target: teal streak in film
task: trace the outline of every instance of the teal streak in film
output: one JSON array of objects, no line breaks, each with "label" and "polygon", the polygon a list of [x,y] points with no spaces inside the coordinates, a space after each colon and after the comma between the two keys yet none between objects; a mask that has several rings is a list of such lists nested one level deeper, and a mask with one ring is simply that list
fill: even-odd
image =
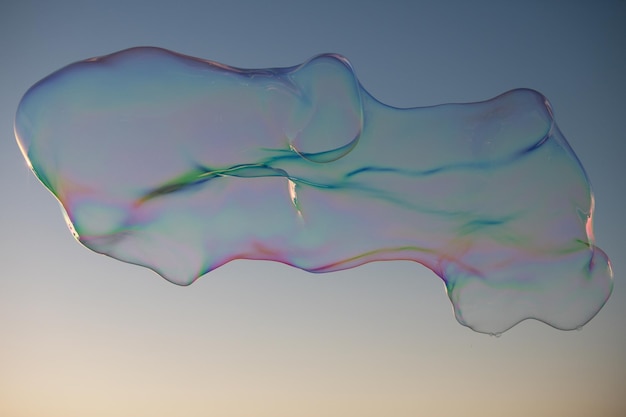
[{"label": "teal streak in film", "polygon": [[483,102],[402,109],[380,103],[360,85],[349,62],[342,56],[327,53],[290,68],[241,69],[156,48],[140,47],[74,63],[48,76],[29,89],[20,102],[15,121],[15,137],[30,168],[59,201],[70,230],[81,244],[96,252],[151,269],[173,283],[184,285],[234,259],[274,260],[311,272],[332,272],[374,261],[413,260],[427,267],[443,280],[458,322],[480,332],[499,333],[530,317],[560,329],[575,329],[585,324],[601,309],[612,291],[612,271],[606,254],[594,244],[592,225],[594,199],[582,166],[555,123],[549,101],[537,91],[519,88]]}]

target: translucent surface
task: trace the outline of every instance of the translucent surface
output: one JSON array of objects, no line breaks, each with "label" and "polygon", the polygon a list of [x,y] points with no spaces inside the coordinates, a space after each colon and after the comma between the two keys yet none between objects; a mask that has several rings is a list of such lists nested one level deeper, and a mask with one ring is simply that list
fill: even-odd
[{"label": "translucent surface", "polygon": [[523,89],[510,91],[489,101],[399,110],[378,102],[361,87],[345,57],[324,54],[292,68],[244,70],[155,48],[135,48],[69,65],[37,83],[23,97],[16,116],[15,133],[23,155],[38,178],[59,200],[72,233],[87,248],[123,261],[151,268],[171,282],[186,286],[205,273],[237,258],[279,261],[312,272],[330,272],[382,260],[412,260],[423,264],[443,279],[459,322],[480,332],[499,333],[530,317],[562,329],[575,329],[590,320],[604,304],[612,291],[612,274],[607,255],[594,245],[592,228],[593,198],[584,170],[554,122],[548,101],[538,92]]}]

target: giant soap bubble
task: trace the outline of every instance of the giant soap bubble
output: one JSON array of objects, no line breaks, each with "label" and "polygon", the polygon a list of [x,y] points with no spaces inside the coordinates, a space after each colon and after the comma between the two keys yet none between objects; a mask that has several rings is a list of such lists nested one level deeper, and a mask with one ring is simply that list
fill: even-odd
[{"label": "giant soap bubble", "polygon": [[459,322],[479,332],[499,333],[528,318],[535,318],[560,329],[574,329],[588,322],[606,302],[612,290],[612,271],[606,254],[594,244],[592,225],[594,200],[584,169],[556,125],[548,100],[535,90],[516,89],[484,102],[401,109],[380,103],[360,85],[349,62],[341,55],[325,54],[291,68],[240,69],[155,48],[134,48],[72,64],[36,83],[24,96],[16,113],[15,132],[20,149],[35,174],[60,202],[68,225],[78,241],[95,252],[152,269],[169,281],[183,286],[233,259],[274,260],[311,272],[331,272],[383,260],[413,260],[429,268],[443,280]]}]

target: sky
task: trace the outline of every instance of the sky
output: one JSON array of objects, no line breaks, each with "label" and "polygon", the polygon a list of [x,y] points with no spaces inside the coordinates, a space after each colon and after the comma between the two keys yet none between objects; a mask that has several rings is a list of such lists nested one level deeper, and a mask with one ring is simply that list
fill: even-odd
[{"label": "sky", "polygon": [[[626,323],[624,190],[626,87],[626,1],[431,2],[375,1],[164,2],[7,1],[0,5],[0,181],[2,188],[0,285],[0,415],[9,417],[142,416],[304,417],[445,416],[623,416],[626,412]],[[56,201],[29,171],[14,140],[13,121],[20,98],[32,84],[67,64],[134,46],[156,46],[242,68],[290,67],[326,51],[348,57],[362,85],[378,100],[400,108],[485,100],[517,87],[539,90],[550,100],[559,126],[585,168],[596,197],[595,235],[597,244],[610,256],[615,276],[615,291],[603,309],[581,331],[561,331],[529,319],[496,338],[474,332],[456,322],[441,280],[422,265],[404,261],[373,263],[349,270],[327,274],[311,274],[278,263],[238,260],[213,271],[186,288],[173,285],[149,270],[97,255],[78,244],[68,231]]]}]

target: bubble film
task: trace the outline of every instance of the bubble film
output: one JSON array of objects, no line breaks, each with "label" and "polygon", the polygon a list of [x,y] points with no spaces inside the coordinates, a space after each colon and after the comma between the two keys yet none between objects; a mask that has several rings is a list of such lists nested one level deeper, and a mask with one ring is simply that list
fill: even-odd
[{"label": "bubble film", "polygon": [[175,284],[188,285],[200,276],[234,259],[275,260],[311,272],[332,272],[374,261],[413,260],[427,267],[443,280],[458,322],[477,331],[497,334],[530,317],[562,329],[576,329],[591,319],[605,303],[612,291],[612,271],[606,254],[594,244],[592,225],[594,200],[584,170],[555,123],[549,101],[537,91],[516,89],[484,102],[401,109],[379,103],[359,83],[349,62],[341,55],[319,55],[296,67],[264,69],[239,69],[157,48],[135,48],[69,65],[35,84],[24,96],[16,114],[15,133],[20,149],[36,176],[58,199],[71,232],[80,243],[95,252],[151,269]]}]

